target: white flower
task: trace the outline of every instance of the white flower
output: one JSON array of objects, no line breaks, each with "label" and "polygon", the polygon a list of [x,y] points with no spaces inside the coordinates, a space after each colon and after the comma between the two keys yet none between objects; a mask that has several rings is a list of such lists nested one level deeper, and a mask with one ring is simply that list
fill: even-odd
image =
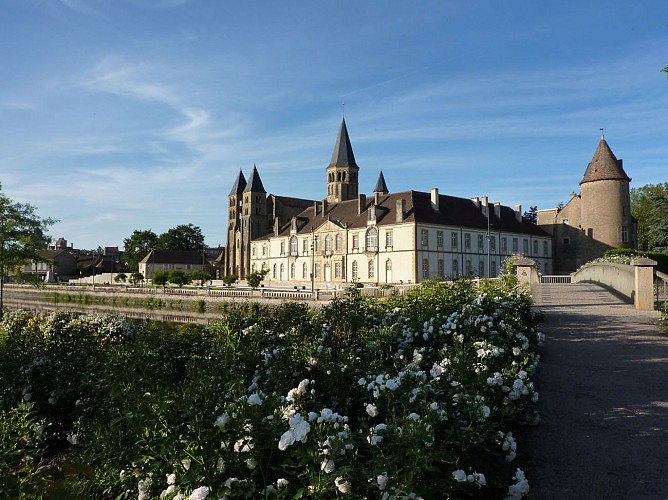
[{"label": "white flower", "polygon": [[167,475],[167,484],[170,485],[174,485],[176,482],[176,477],[174,473]]},{"label": "white flower", "polygon": [[329,474],[335,470],[335,463],[333,460],[325,458],[322,462],[321,464],[321,468],[324,472]]},{"label": "white flower", "polygon": [[189,500],[202,500],[206,499],[209,494],[210,489],[206,486],[201,486],[193,491],[189,497]]},{"label": "white flower", "polygon": [[257,393],[255,393],[248,397],[248,404],[251,405],[262,405],[263,403],[262,399],[261,399]]},{"label": "white flower", "polygon": [[481,411],[482,414],[484,418],[488,418],[490,415],[491,411],[489,407],[485,405],[486,406],[482,406]]},{"label": "white flower", "polygon": [[279,450],[284,451],[295,442],[295,439],[293,434],[291,430],[286,430],[282,435],[279,441],[279,442],[278,446]]},{"label": "white flower", "polygon": [[372,404],[367,404],[366,407],[366,411],[370,417],[375,417],[378,415],[378,411],[376,406]]},{"label": "white flower", "polygon": [[80,439],[78,435],[73,433],[69,433],[67,436],[67,441],[71,443],[72,445],[76,445],[80,444]]},{"label": "white flower", "polygon": [[189,459],[183,459],[181,462],[183,466],[186,470],[190,470],[189,469],[191,465],[191,460]]},{"label": "white flower", "polygon": [[408,418],[413,420],[416,421],[420,420],[420,415],[416,413],[413,412],[408,415]]},{"label": "white flower", "polygon": [[220,458],[219,458],[216,464],[216,469],[218,473],[223,473],[225,470],[225,462],[222,457]]},{"label": "white flower", "polygon": [[284,488],[285,487],[289,484],[289,482],[288,480],[283,478],[279,478],[276,482],[277,488],[280,489]]},{"label": "white flower", "polygon": [[376,479],[378,484],[379,489],[382,490],[385,488],[387,481],[387,473],[383,473],[383,474],[378,475]]},{"label": "white flower", "polygon": [[246,436],[236,441],[234,447],[234,451],[238,453],[250,452],[254,448],[254,444],[252,442],[252,436]]},{"label": "white flower", "polygon": [[465,471],[464,471],[460,469],[460,470],[453,471],[452,475],[455,480],[459,482],[466,482],[467,478]]},{"label": "white flower", "polygon": [[176,487],[174,484],[170,484],[166,489],[162,491],[160,495],[160,499],[164,499],[168,497],[173,493],[176,491]]},{"label": "white flower", "polygon": [[215,419],[214,425],[219,427],[221,429],[228,423],[230,419],[229,415],[225,414],[222,414]]},{"label": "white flower", "polygon": [[339,476],[335,480],[335,484],[338,490],[343,493],[349,493],[351,490],[351,483]]},{"label": "white flower", "polygon": [[253,458],[250,458],[245,461],[245,462],[248,469],[253,470],[257,467],[258,463],[258,461],[257,460]]}]

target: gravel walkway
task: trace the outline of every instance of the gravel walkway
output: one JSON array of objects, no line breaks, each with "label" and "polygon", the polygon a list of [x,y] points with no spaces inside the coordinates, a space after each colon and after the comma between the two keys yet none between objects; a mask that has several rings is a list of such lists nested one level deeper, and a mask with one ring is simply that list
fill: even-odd
[{"label": "gravel walkway", "polygon": [[545,312],[546,320],[542,329],[546,336],[541,365],[535,378],[540,397],[541,423],[523,433],[519,448],[526,453],[523,461],[531,487],[529,500],[571,499],[668,499],[668,335],[660,332],[657,326],[659,312],[639,312],[606,290],[591,284],[543,285],[534,295],[539,308]]}]

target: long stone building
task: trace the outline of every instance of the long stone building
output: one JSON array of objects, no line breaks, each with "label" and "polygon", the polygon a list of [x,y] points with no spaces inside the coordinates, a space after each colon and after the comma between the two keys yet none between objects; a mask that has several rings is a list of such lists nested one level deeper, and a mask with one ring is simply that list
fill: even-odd
[{"label": "long stone building", "polygon": [[268,274],[264,281],[270,285],[337,287],[353,282],[376,285],[419,282],[437,275],[444,277],[469,276],[497,277],[503,260],[513,254],[521,254],[536,260],[542,273],[553,273],[552,237],[543,229],[522,217],[521,206],[509,207],[489,202],[487,197],[467,199],[440,194],[437,187],[430,192],[410,191],[390,193],[382,171],[370,197],[359,192],[359,173],[345,121],[342,120],[330,163],[326,168],[327,196],[320,201],[267,195],[256,167],[252,170],[248,182],[240,171],[229,195],[228,244],[226,250],[226,272],[242,279],[250,272],[266,269]]}]

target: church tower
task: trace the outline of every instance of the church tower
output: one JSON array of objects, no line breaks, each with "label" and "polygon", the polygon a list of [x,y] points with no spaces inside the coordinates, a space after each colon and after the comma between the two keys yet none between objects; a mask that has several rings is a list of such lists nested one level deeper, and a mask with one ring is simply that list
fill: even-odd
[{"label": "church tower", "polygon": [[239,275],[240,254],[239,249],[241,238],[242,195],[247,184],[243,173],[241,169],[228,196],[229,201],[228,214],[228,227],[227,242],[225,260],[225,273],[230,274]]},{"label": "church tower", "polygon": [[267,194],[261,180],[256,166],[254,166],[242,195],[241,238],[241,264],[239,272],[236,276],[240,279],[245,279],[246,275],[251,272],[250,265],[251,240],[266,235],[268,231],[267,202]]},{"label": "church tower", "polygon": [[581,216],[580,225],[584,234],[592,245],[604,245],[611,248],[631,248],[635,246],[636,235],[630,208],[629,176],[624,171],[622,161],[617,159],[611,150],[604,137],[602,137],[580,184],[581,188]]},{"label": "church tower", "polygon": [[344,118],[341,123],[337,140],[333,152],[331,162],[327,168],[327,201],[330,203],[336,203],[348,200],[355,199],[358,195],[358,178],[359,168],[356,163],[353,152]]}]

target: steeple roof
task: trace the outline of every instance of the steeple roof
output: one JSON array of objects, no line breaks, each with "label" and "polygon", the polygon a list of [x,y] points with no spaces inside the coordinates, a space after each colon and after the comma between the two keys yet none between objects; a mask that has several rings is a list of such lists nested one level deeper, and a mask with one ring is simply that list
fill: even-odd
[{"label": "steeple roof", "polygon": [[254,165],[253,169],[249,178],[248,183],[244,191],[244,192],[265,193],[266,195],[266,191],[264,188],[258,172],[256,166]]},{"label": "steeple roof", "polygon": [[246,180],[241,169],[229,194],[231,196],[241,194],[246,186]]},{"label": "steeple roof", "polygon": [[374,193],[388,194],[389,193],[382,170],[381,170],[375,187],[374,189]]},{"label": "steeple roof", "polygon": [[337,140],[333,152],[330,166],[355,167],[359,168],[356,164],[344,117],[342,120]]},{"label": "steeple roof", "polygon": [[596,150],[592,159],[587,168],[583,178],[580,184],[601,180],[631,180],[625,172],[623,168],[622,161],[617,159],[604,138],[602,138]]}]

